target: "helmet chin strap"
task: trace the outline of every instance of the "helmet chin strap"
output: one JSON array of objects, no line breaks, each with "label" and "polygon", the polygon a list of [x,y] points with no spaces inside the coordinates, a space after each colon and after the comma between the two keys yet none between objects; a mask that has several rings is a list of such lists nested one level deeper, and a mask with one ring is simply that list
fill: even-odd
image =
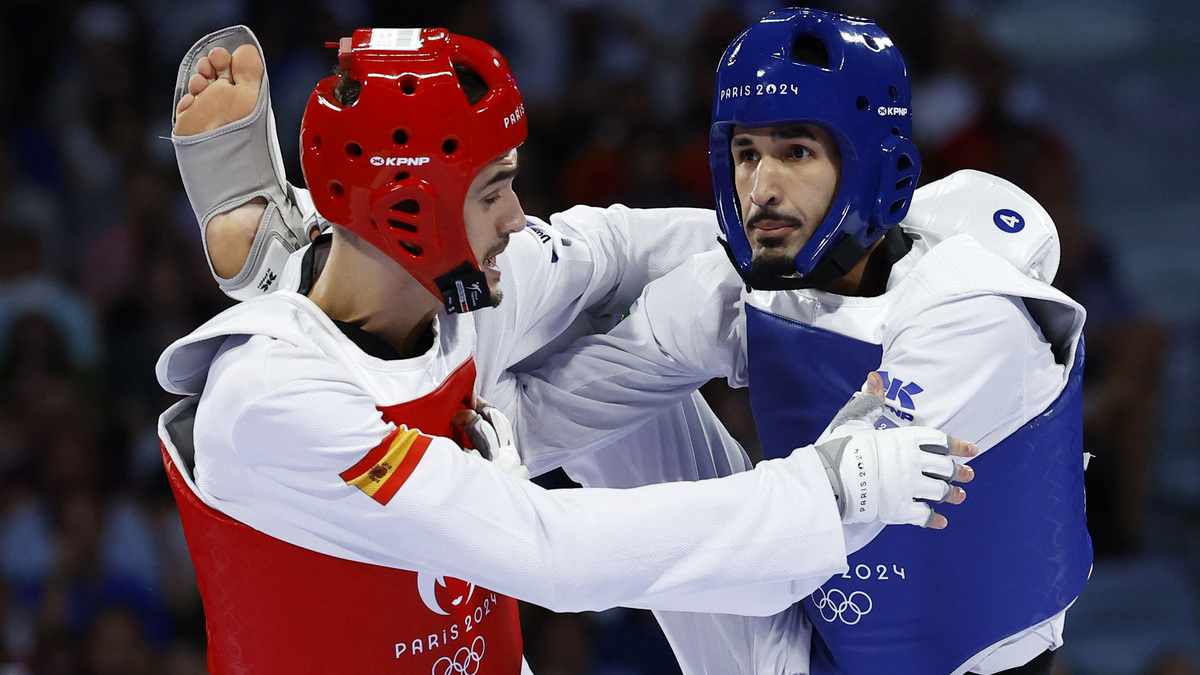
[{"label": "helmet chin strap", "polygon": [[449,272],[435,278],[434,282],[440,291],[446,312],[450,314],[470,312],[493,305],[485,273],[475,269],[465,260],[461,265]]},{"label": "helmet chin strap", "polygon": [[826,256],[814,269],[812,273],[803,277],[784,277],[759,274],[752,270],[743,272],[738,264],[728,244],[724,239],[720,240],[730,259],[738,270],[748,288],[755,290],[793,290],[815,288],[833,281],[845,275],[866,255],[867,251],[851,236],[843,235]]},{"label": "helmet chin strap", "polygon": [[[815,266],[812,273],[803,277],[783,277],[758,274],[752,270],[743,273],[725,239],[718,239],[749,289],[774,291],[819,288],[840,278],[848,273],[867,255],[868,250],[849,234],[844,234],[822,261]],[[885,233],[879,263],[889,268],[911,249],[911,241],[897,226]]]}]

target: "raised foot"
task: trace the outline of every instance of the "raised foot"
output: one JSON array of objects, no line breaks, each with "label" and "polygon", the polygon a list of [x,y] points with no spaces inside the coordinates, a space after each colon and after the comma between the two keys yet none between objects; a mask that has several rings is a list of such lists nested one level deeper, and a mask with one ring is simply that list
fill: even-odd
[{"label": "raised foot", "polygon": [[264,74],[263,61],[256,47],[249,43],[238,47],[232,54],[223,47],[214,48],[197,62],[197,72],[188,81],[188,92],[180,99],[176,112],[175,133],[181,137],[202,133],[241,119],[252,113],[256,105]]}]

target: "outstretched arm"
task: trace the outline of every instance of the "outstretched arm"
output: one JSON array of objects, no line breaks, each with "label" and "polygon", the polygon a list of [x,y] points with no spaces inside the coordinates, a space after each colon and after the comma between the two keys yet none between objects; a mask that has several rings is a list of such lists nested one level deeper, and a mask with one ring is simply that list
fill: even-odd
[{"label": "outstretched arm", "polygon": [[[591,489],[546,491],[465,453],[447,439],[410,432],[403,438],[381,420],[372,400],[350,385],[327,377],[275,386],[246,398],[229,396],[203,399],[196,418],[197,482],[204,500],[231,516],[282,540],[336,556],[397,567],[435,570],[558,610],[579,611],[621,605],[662,609],[769,614],[806,595],[827,576],[844,570],[842,522],[825,468],[814,452],[801,452],[729,478],[619,490]],[[880,454],[924,454],[919,445],[946,441],[942,434],[914,429],[856,436],[855,451]],[[370,458],[377,447],[397,455],[406,472],[387,477],[388,492],[373,489]],[[243,372],[216,367],[209,385],[229,392],[228,377],[244,377]],[[307,448],[298,463],[297,448]]]},{"label": "outstretched arm", "polygon": [[744,326],[739,305],[740,281],[720,252],[698,255],[647,287],[630,314],[607,334],[583,338],[535,369],[505,376],[488,398],[514,419],[524,459],[536,475],[572,457],[615,442],[630,430],[692,394],[702,384],[715,377],[728,377],[735,386],[744,386]]},{"label": "outstretched arm", "polygon": [[718,231],[714,212],[694,208],[636,209],[615,205],[605,208],[577,206],[552,216],[548,223],[529,217],[529,227],[511,237],[508,248],[498,259],[505,301],[499,306],[475,313],[478,338],[477,360],[480,386],[486,389],[507,369],[528,370],[582,335],[606,332],[622,318],[647,284],[690,259],[693,255],[714,248]]}]

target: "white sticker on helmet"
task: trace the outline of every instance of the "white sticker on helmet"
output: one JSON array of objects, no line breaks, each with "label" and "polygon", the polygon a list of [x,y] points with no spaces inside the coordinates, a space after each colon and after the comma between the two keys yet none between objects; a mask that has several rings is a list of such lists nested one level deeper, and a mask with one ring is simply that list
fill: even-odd
[{"label": "white sticker on helmet", "polygon": [[397,51],[416,51],[420,49],[422,43],[421,36],[421,29],[372,29],[368,47],[374,49]]}]

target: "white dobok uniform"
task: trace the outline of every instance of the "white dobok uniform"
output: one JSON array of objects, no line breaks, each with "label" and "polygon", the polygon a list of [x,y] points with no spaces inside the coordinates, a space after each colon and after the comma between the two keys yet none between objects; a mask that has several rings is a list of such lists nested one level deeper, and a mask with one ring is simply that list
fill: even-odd
[{"label": "white dobok uniform", "polygon": [[[748,386],[746,305],[750,305],[826,331],[882,346],[881,370],[898,386],[889,391],[889,424],[927,425],[977,443],[984,452],[1041,413],[1065,388],[1083,323],[1084,308],[1031,275],[1052,276],[1057,264],[1057,237],[1043,209],[1017,189],[983,173],[967,171],[918,190],[902,229],[913,241],[910,251],[892,267],[885,294],[875,297],[845,297],[816,290],[748,291],[723,251],[703,252],[647,287],[631,314],[607,335],[585,338],[532,373],[507,375],[492,395],[492,402],[512,414],[524,459],[532,471],[569,460],[584,474],[605,462],[601,450],[579,459],[576,453],[611,444],[612,435],[656,414],[713,377],[724,377],[735,387]],[[978,225],[971,219],[997,190],[1022,199],[1030,224],[1049,228],[1045,250],[1015,252],[1016,267],[1005,259],[1004,240],[985,231],[993,222]],[[991,673],[1023,664],[1035,655],[1062,645],[1063,612],[982,651],[958,670]],[[808,640],[808,628],[801,619],[750,620],[753,650],[784,651]],[[867,544],[883,527],[875,524],[848,527],[847,549],[852,552]],[[771,362],[806,358],[805,352],[756,354],[769,369]],[[844,434],[844,428],[825,432],[822,439]],[[901,392],[898,385],[911,382],[920,386]],[[1026,275],[1017,267],[1028,263],[1034,270]],[[688,661],[688,651],[677,650],[682,661]],[[954,511],[946,512],[954,528]],[[910,397],[902,406],[898,394]]]},{"label": "white dobok uniform", "polygon": [[[523,360],[530,368],[567,338],[612,324],[649,280],[716,240],[713,215],[705,211],[642,212],[615,206],[608,209],[577,208],[515,234],[500,261],[505,299],[499,308],[435,319],[436,342],[427,353],[412,359],[386,360],[367,355],[306,297],[286,290],[259,297],[227,310],[168,348],[158,362],[159,381],[169,392],[200,395],[194,406],[194,492],[204,504],[275,539],[327,556],[452,578],[564,612],[617,606],[762,615],[779,612],[846,568],[842,527],[825,470],[814,454],[804,453],[725,480],[690,485],[662,484],[631,491],[585,490],[548,491],[509,476],[443,437],[417,433],[423,454],[416,456],[412,439],[397,445],[408,430],[387,419],[386,409],[436,395],[439,387],[474,358],[477,392],[488,398],[504,370]],[[746,458],[698,395],[685,396],[611,443],[614,470],[595,469],[591,483],[630,484],[714,477],[747,469]],[[289,260],[284,288],[296,288],[302,255]],[[362,464],[369,453],[390,451],[397,461]],[[456,648],[445,638],[421,643],[423,650]],[[165,413],[159,432],[170,425],[179,405]],[[372,484],[378,470],[387,489]],[[422,594],[429,612],[439,610]]]}]

